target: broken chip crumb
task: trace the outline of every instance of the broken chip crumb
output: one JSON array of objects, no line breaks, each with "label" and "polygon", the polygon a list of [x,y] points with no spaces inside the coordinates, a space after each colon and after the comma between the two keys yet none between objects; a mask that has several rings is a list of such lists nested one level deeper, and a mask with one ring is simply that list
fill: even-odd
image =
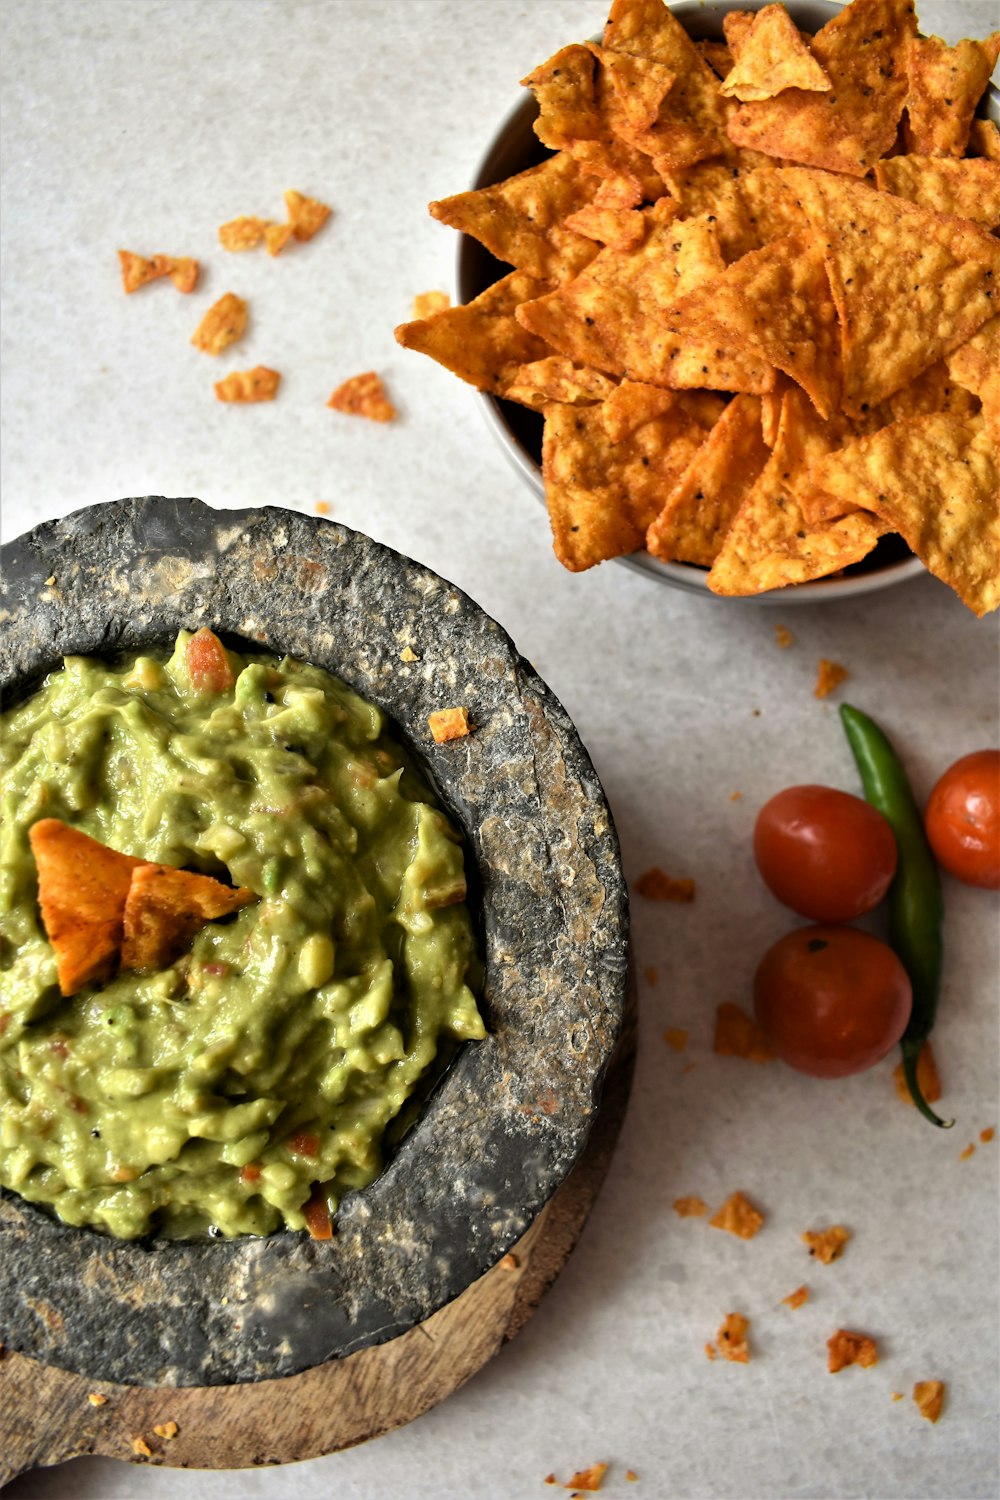
[{"label": "broken chip crumb", "polygon": [[56,581],[55,575],[51,575],[44,580],[44,586],[51,587],[55,585]]},{"label": "broken chip crumb", "polygon": [[713,1050],[719,1056],[732,1056],[762,1064],[774,1060],[776,1055],[771,1048],[763,1031],[755,1019],[746,1014],[740,1007],[731,1002],[724,1002],[717,1006]]},{"label": "broken chip crumb", "polygon": [[945,1389],[944,1383],[938,1380],[916,1382],[913,1389],[913,1399],[923,1417],[932,1423],[936,1423],[941,1413]]},{"label": "broken chip crumb", "polygon": [[682,1028],[668,1028],[664,1033],[664,1039],[669,1047],[676,1052],[682,1052],[686,1047],[688,1039],[688,1032]]},{"label": "broken chip crumb", "polygon": [[223,224],[218,231],[218,238],[224,249],[231,252],[237,252],[249,250],[257,246],[264,238],[270,222],[253,216],[240,216]]},{"label": "broken chip crumb", "polygon": [[966,1161],[975,1153],[976,1148],[975,1143],[970,1142],[959,1155],[959,1160]]},{"label": "broken chip crumb", "polygon": [[779,624],[775,626],[775,637],[777,645],[783,649],[790,647],[794,642],[794,636],[788,628],[783,625]]},{"label": "broken chip crumb", "polygon": [[448,294],[441,291],[434,290],[414,295],[412,317],[413,321],[423,320],[449,308],[451,304]]},{"label": "broken chip crumb", "polygon": [[895,1391],[891,1393],[891,1399],[894,1403],[904,1400],[904,1392]]},{"label": "broken chip crumb", "polygon": [[980,1141],[983,1143],[988,1143],[994,1139],[995,1135],[995,1129],[992,1127],[987,1127],[980,1132]]},{"label": "broken chip crumb", "polygon": [[440,744],[470,735],[471,730],[467,707],[455,707],[433,712],[428,717],[428,723],[433,739]]},{"label": "broken chip crumb", "polygon": [[177,289],[184,293],[193,291],[197,283],[199,272],[199,261],[189,257],[172,257],[159,254],[146,258],[125,250],[118,251],[124,290],[128,295],[152,281],[165,277],[170,279]]},{"label": "broken chip crumb", "polygon": [[764,1217],[741,1192],[734,1192],[709,1221],[711,1226],[724,1230],[746,1240],[750,1240],[758,1233],[764,1222]]},{"label": "broken chip crumb", "polygon": [[847,1243],[851,1238],[851,1232],[841,1225],[835,1225],[821,1231],[807,1231],[801,1235],[801,1240],[809,1246],[809,1254],[824,1264],[829,1264],[841,1256]]},{"label": "broken chip crumb", "polygon": [[809,1299],[809,1290],[807,1286],[803,1284],[790,1294],[781,1300],[783,1304],[794,1310],[802,1306]]},{"label": "broken chip crumb", "polygon": [[508,1252],[503,1256],[499,1262],[500,1268],[505,1271],[510,1271],[518,1269],[520,1264],[518,1257],[513,1252]]},{"label": "broken chip crumb", "polygon": [[296,239],[303,243],[310,240],[318,231],[331,215],[331,209],[320,201],[302,194],[295,190],[287,190],[284,195],[289,221]]},{"label": "broken chip crumb", "polygon": [[154,1426],[153,1430],[155,1435],[165,1440],[171,1440],[177,1436],[179,1430],[178,1424],[172,1420],[165,1423]]},{"label": "broken chip crumb", "polygon": [[349,378],[335,389],[326,403],[328,407],[350,415],[358,415],[374,421],[387,422],[395,419],[397,412],[386,394],[381,380],[376,372],[370,371]]},{"label": "broken chip crumb", "polygon": [[567,1489],[592,1492],[598,1491],[601,1487],[603,1479],[608,1467],[608,1463],[595,1463],[587,1468],[576,1472],[563,1487]]},{"label": "broken chip crumb", "polygon": [[97,1392],[90,1392],[87,1398],[90,1404],[96,1408],[108,1403],[108,1398],[105,1394]]},{"label": "broken chip crumb", "polygon": [[709,1360],[713,1361],[717,1358],[715,1348],[711,1342],[705,1344],[705,1353]]},{"label": "broken chip crumb", "polygon": [[323,500],[319,500],[315,502],[315,510],[317,514],[325,516],[330,514],[332,508],[330,502]]},{"label": "broken chip crumb", "polygon": [[733,790],[730,795],[730,800],[734,802],[741,800],[743,795],[742,790]]},{"label": "broken chip crumb", "polygon": [[749,1362],[750,1353],[746,1335],[750,1321],[740,1313],[732,1312],[727,1315],[717,1334],[716,1343],[717,1350],[729,1361],[745,1364]]},{"label": "broken chip crumb", "polygon": [[221,381],[215,383],[214,388],[217,399],[229,403],[254,403],[274,400],[281,377],[279,372],[264,366],[258,366],[249,371],[233,371]]},{"label": "broken chip crumb", "polygon": [[231,292],[227,292],[206,312],[190,342],[202,352],[216,355],[240,338],[246,330],[248,308],[245,300]]},{"label": "broken chip crumb", "polygon": [[684,1218],[704,1216],[708,1211],[707,1204],[699,1197],[695,1195],[688,1195],[674,1199],[673,1208],[675,1213],[680,1217]]},{"label": "broken chip crumb", "polygon": [[625,1473],[625,1477],[628,1482],[635,1482],[639,1479],[637,1473],[631,1469],[627,1469]]},{"label": "broken chip crumb", "polygon": [[636,882],[635,888],[638,894],[649,900],[685,903],[693,901],[695,896],[695,887],[694,880],[690,878],[675,878],[668,875],[658,867],[652,867],[641,875]]},{"label": "broken chip crumb", "polygon": [[410,646],[405,646],[399,654],[401,660],[408,663],[415,662],[420,660],[419,656],[414,652]]},{"label": "broken chip crumb", "polygon": [[152,1451],[143,1437],[141,1435],[135,1436],[131,1439],[132,1452],[138,1456],[152,1457]]},{"label": "broken chip crumb", "polygon": [[551,1485],[554,1485],[558,1483],[555,1473],[551,1473],[544,1478],[544,1483]]},{"label": "broken chip crumb", "polygon": [[267,223],[264,232],[264,239],[267,252],[273,257],[278,255],[295,233],[294,225],[289,222],[284,223]]},{"label": "broken chip crumb", "polygon": [[[941,1098],[941,1084],[935,1057],[929,1039],[923,1045],[917,1059],[917,1079],[920,1092],[928,1103],[934,1103]],[[893,1069],[893,1077],[897,1094],[905,1102],[914,1107],[914,1102],[905,1078],[902,1062]]]},{"label": "broken chip crumb", "polygon": [[877,1363],[877,1347],[874,1340],[868,1336],[839,1328],[827,1341],[828,1355],[828,1369],[830,1373],[836,1373],[848,1366],[856,1364],[864,1368],[870,1368]]},{"label": "broken chip crumb", "polygon": [[849,677],[849,671],[840,664],[822,657],[818,669],[816,685],[814,691],[814,696],[819,699],[824,699]]}]

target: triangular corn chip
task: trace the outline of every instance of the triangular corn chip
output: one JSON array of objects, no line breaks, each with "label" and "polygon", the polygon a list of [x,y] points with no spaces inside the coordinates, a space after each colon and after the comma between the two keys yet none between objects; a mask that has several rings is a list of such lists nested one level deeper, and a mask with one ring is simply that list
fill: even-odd
[{"label": "triangular corn chip", "polygon": [[735,57],[734,67],[722,83],[721,94],[747,102],[770,99],[791,87],[807,90],[828,92],[833,88],[829,76],[814,56],[783,5],[770,3],[757,12],[749,29],[737,44],[729,38]]},{"label": "triangular corn chip", "polygon": [[963,419],[948,412],[899,421],[814,464],[810,479],[823,492],[870,508],[899,533],[932,573],[949,585],[978,617],[1000,607],[1000,445],[982,417]]},{"label": "triangular corn chip", "polygon": [[87,985],[104,979],[114,972],[122,939],[124,911],[132,874],[145,862],[111,849],[58,819],[47,818],[33,824],[28,835],[38,874],[38,899],[45,930],[56,956],[58,982],[63,996],[71,996]]},{"label": "triangular corn chip", "polygon": [[399,325],[394,334],[401,346],[422,352],[479,389],[502,395],[522,365],[550,356],[553,350],[540,338],[527,331],[513,316],[519,305],[548,291],[548,284],[521,272],[513,272],[488,288],[470,304],[442,310],[428,318]]},{"label": "triangular corn chip", "polygon": [[[693,41],[662,0],[614,0],[604,32],[603,45],[605,49],[656,62],[676,75],[676,81],[665,101],[661,119],[664,138],[661,154],[667,153],[667,127],[671,122],[678,126],[685,126],[715,141],[717,153],[724,151],[726,108],[720,92],[718,79],[700,55]],[[686,165],[682,159],[676,165]]]},{"label": "triangular corn chip", "polygon": [[999,30],[984,40],[962,39],[953,48],[936,36],[927,38],[912,36],[908,39],[904,56],[904,67],[908,83],[904,136],[907,152],[927,155],[961,157],[966,149],[970,127],[977,103],[987,84],[1000,52],[1000,34]]},{"label": "triangular corn chip", "polygon": [[972,338],[948,355],[946,362],[950,376],[965,389],[983,398],[988,386],[1000,376],[1000,313],[982,326]]},{"label": "triangular corn chip", "polygon": [[982,323],[995,314],[1000,303],[1000,243],[983,228],[964,218],[937,214],[895,196],[830,174],[793,167],[782,174],[794,189],[822,243],[832,290],[842,326],[844,378],[843,405],[855,417],[911,382],[925,368],[969,339]]},{"label": "triangular corn chip", "polygon": [[811,53],[832,81],[833,89],[828,94],[791,87],[772,99],[742,105],[729,119],[728,131],[731,141],[776,157],[861,177],[894,143],[906,93],[906,78],[902,61],[905,39],[916,32],[912,0],[854,0],[811,38]]},{"label": "triangular corn chip", "polygon": [[950,374],[947,363],[942,360],[926,369],[912,382],[890,397],[884,405],[885,417],[884,425],[906,418],[946,411],[961,417],[971,417],[978,413],[979,403],[974,395]]},{"label": "triangular corn chip", "polygon": [[735,515],[769,457],[761,432],[761,398],[744,394],[735,397],[707,437],[672,490],[663,509],[649,528],[646,541],[647,551],[664,560],[677,560],[711,567]]},{"label": "triangular corn chip", "polygon": [[122,969],[158,970],[170,966],[186,948],[197,931],[208,922],[227,915],[258,898],[249,888],[233,889],[210,877],[159,864],[147,864],[133,870],[124,907],[124,932],[121,954]]},{"label": "triangular corn chip", "polygon": [[599,371],[575,364],[570,360],[560,356],[551,357],[523,365],[518,370],[514,381],[504,392],[505,398],[540,411],[552,401],[572,405],[588,405],[605,400],[615,388],[614,382]]},{"label": "triangular corn chip", "polygon": [[877,163],[874,170],[877,187],[937,213],[970,218],[990,229],[1000,226],[1000,163],[981,158],[961,158],[901,155]]},{"label": "triangular corn chip", "polygon": [[600,139],[602,123],[597,104],[595,81],[596,62],[592,52],[583,44],[572,44],[563,48],[520,82],[534,92],[540,112],[532,128],[543,144],[556,151],[583,140]]},{"label": "triangular corn chip", "polygon": [[1000,127],[991,119],[975,118],[969,127],[969,136],[967,149],[968,155],[976,158],[983,157],[1000,162]]}]

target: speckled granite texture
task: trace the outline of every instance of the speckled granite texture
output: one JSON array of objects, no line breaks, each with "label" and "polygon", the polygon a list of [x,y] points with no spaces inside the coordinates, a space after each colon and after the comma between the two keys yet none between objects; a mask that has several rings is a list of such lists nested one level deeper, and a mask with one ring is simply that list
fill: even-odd
[{"label": "speckled granite texture", "polygon": [[[487,967],[484,1006],[490,1037],[462,1051],[383,1175],[369,1189],[344,1200],[328,1244],[290,1233],[231,1243],[129,1245],[64,1226],[10,1194],[0,1197],[0,1323],[7,1346],[79,1373],[127,1383],[201,1385],[283,1376],[392,1337],[456,1296],[520,1236],[569,1170],[585,1142],[621,1020],[627,973],[627,901],[614,826],[593,767],[563,709],[494,621],[459,590],[412,561],[340,525],[276,509],[216,512],[194,499],[146,497],[86,509],[36,530],[5,548],[0,673],[6,692],[58,664],[64,653],[108,653],[170,641],[178,628],[206,626],[327,667],[391,714],[465,833],[479,873]],[[430,711],[466,704],[475,730],[467,739],[436,746],[426,728]]]}]

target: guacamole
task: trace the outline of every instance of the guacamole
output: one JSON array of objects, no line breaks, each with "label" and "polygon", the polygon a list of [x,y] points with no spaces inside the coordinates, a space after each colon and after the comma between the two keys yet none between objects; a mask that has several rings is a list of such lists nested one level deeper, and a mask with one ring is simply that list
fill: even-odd
[{"label": "guacamole", "polygon": [[[266,1234],[282,1227],[319,1234],[344,1191],[369,1185],[383,1165],[387,1131],[398,1133],[457,1044],[486,1034],[475,997],[482,969],[467,904],[462,844],[378,709],[323,670],[299,661],[217,650],[216,670],[207,670],[196,638],[183,630],[169,659],[145,654],[123,665],[70,656],[31,699],[2,716],[0,779],[0,1183],[74,1225],[88,1225],[118,1237]],[[55,956],[40,916],[28,830],[41,819],[59,819],[118,852],[251,889],[258,900],[200,927],[181,956],[159,972],[124,969],[65,998],[59,992]]]}]

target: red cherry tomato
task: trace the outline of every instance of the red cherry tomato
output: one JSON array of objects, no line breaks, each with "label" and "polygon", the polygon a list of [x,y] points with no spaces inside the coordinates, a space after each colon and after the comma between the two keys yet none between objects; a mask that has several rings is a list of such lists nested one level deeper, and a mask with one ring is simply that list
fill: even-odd
[{"label": "red cherry tomato", "polygon": [[1000,888],[1000,750],[983,750],[968,755],[955,762],[941,777],[932,791],[925,814],[927,836],[938,862],[959,880],[972,885],[994,889]]},{"label": "red cherry tomato", "polygon": [[808,785],[786,788],[766,803],[758,815],[754,832],[754,855],[760,874],[777,899],[796,912],[817,922],[848,922],[873,909],[885,895],[897,868],[897,846],[891,827],[881,813],[860,798],[832,788]]},{"label": "red cherry tomato", "polygon": [[201,627],[188,641],[186,649],[186,660],[192,684],[196,691],[220,693],[227,691],[233,687],[235,680],[226,651],[218,637],[208,627]]},{"label": "red cherry tomato", "polygon": [[754,979],[754,1009],[758,1020],[778,1056],[797,1070],[819,1077],[842,1077],[873,1067],[900,1040],[909,1019],[912,1002],[911,984],[900,960],[889,946],[856,928],[829,925],[801,928],[786,935],[764,955]]}]

